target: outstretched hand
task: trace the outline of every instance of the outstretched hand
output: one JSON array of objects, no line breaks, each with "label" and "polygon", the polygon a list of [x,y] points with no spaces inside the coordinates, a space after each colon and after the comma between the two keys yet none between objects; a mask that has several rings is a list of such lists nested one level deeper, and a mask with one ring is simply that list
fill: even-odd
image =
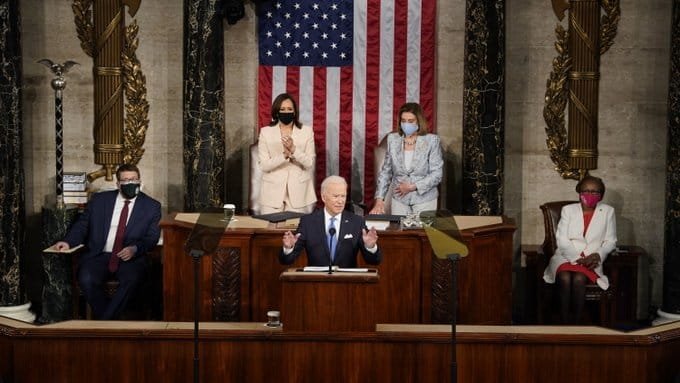
[{"label": "outstretched hand", "polygon": [[377,245],[378,235],[376,229],[372,226],[370,230],[362,229],[362,236],[365,248],[372,248]]},{"label": "outstretched hand", "polygon": [[298,239],[301,235],[300,233],[294,234],[290,231],[286,231],[283,236],[283,247],[286,249],[292,249],[295,245]]}]

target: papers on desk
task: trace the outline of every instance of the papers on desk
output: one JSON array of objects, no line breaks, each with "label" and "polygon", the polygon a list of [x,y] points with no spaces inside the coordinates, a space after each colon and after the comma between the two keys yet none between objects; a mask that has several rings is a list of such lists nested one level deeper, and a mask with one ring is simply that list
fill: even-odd
[{"label": "papers on desk", "polygon": [[488,226],[498,224],[502,224],[503,220],[502,216],[454,216],[455,221],[458,228],[458,230],[463,230],[473,228]]},{"label": "papers on desk", "polygon": [[248,229],[264,229],[269,227],[269,222],[252,217],[248,216],[235,216],[233,220],[229,222],[228,228],[231,229],[243,228]]},{"label": "papers on desk", "polygon": [[372,214],[364,216],[366,225],[369,229],[374,228],[378,230],[384,231],[390,226],[391,222],[399,222],[402,216],[398,215],[373,214]]},{"label": "papers on desk", "polygon": [[[337,266],[332,266],[331,269],[332,271],[343,272],[350,272],[365,273],[369,271],[368,268],[341,268]],[[323,272],[328,271],[329,267],[327,266],[307,266],[303,268],[303,271],[308,272]]]},{"label": "papers on desk", "polygon": [[288,219],[282,222],[278,222],[276,223],[276,227],[280,229],[295,229],[297,228],[299,224],[300,218],[291,218],[293,219]]},{"label": "papers on desk", "polygon": [[368,229],[374,228],[377,230],[383,231],[387,229],[391,223],[390,221],[376,220],[366,220],[365,222]]},{"label": "papers on desk", "polygon": [[48,253],[59,253],[68,254],[73,253],[78,250],[84,246],[83,244],[79,244],[79,245],[73,247],[68,249],[69,250],[57,250],[55,246],[55,245],[49,247],[43,250],[43,252]]}]

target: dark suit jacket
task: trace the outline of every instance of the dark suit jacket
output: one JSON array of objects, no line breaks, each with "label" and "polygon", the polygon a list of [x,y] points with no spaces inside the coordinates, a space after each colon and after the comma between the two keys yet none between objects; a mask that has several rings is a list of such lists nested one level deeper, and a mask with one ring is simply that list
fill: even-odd
[{"label": "dark suit jacket", "polygon": [[[84,242],[86,246],[79,256],[80,262],[102,253],[105,245],[110,226],[118,190],[97,193],[93,194],[84,211],[72,226],[64,239],[72,248]],[[135,257],[143,255],[156,246],[160,236],[159,222],[161,217],[161,206],[159,202],[145,194],[140,192],[136,198],[134,207],[127,223],[123,246],[125,247],[133,245],[137,246]]]},{"label": "dark suit jacket", "polygon": [[[280,257],[280,264],[290,264],[294,262],[304,247],[306,251],[309,266],[327,266],[330,261],[330,252],[328,248],[327,237],[325,229],[324,214],[323,208],[302,217],[296,232],[301,234],[292,252],[286,255],[282,250]],[[369,264],[379,264],[381,260],[380,248],[374,253],[367,251],[362,239],[362,229],[366,228],[363,218],[347,211],[342,211],[340,231],[336,248],[336,254],[333,264],[342,267],[357,267],[357,252],[361,250],[364,260]]]}]

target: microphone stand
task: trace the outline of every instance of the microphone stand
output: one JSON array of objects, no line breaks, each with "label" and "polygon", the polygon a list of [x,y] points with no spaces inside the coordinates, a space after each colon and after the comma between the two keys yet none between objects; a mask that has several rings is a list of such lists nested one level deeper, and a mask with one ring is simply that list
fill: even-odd
[{"label": "microphone stand", "polygon": [[451,372],[450,370],[451,378],[451,383],[457,383],[457,368],[456,345],[456,333],[457,299],[457,283],[456,279],[457,269],[457,264],[460,258],[460,254],[449,254],[448,259],[452,261],[451,274],[451,345],[452,349],[451,356]]},{"label": "microphone stand", "polygon": [[194,266],[194,361],[193,365],[194,373],[194,383],[199,383],[199,318],[200,317],[199,302],[200,281],[199,274],[200,259],[204,252],[202,250],[192,249],[190,252],[190,256],[192,257]]},{"label": "microphone stand", "polygon": [[200,294],[200,264],[202,256],[213,253],[217,248],[221,237],[225,229],[228,225],[229,221],[220,218],[223,214],[212,213],[207,210],[216,210],[216,208],[209,208],[205,210],[207,211],[200,214],[189,237],[186,241],[184,248],[187,253],[192,257],[194,269],[194,340],[193,379],[194,383],[199,383],[200,378],[199,373],[199,346]]}]

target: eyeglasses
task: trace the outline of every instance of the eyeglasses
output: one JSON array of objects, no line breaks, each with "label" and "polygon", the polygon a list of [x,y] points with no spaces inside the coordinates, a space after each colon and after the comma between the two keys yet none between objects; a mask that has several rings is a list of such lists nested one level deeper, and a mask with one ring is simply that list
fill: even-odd
[{"label": "eyeglasses", "polygon": [[122,185],[133,184],[140,184],[140,180],[136,179],[122,179],[124,180],[119,180],[118,183]]},{"label": "eyeglasses", "polygon": [[599,190],[581,190],[580,193],[584,193],[591,194],[600,195],[603,193]]}]

